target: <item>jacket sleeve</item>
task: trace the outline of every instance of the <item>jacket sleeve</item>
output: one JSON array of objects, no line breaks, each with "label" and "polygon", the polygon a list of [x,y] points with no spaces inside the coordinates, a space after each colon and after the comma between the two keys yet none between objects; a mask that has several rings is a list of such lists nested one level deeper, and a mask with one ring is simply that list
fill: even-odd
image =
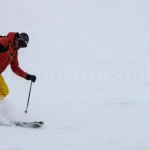
[{"label": "jacket sleeve", "polygon": [[5,52],[9,49],[9,39],[6,37],[0,37],[0,53]]},{"label": "jacket sleeve", "polygon": [[10,65],[13,72],[17,75],[23,78],[25,78],[27,75],[27,73],[22,70],[19,66],[18,57],[18,53],[16,53],[16,54],[11,61]]}]

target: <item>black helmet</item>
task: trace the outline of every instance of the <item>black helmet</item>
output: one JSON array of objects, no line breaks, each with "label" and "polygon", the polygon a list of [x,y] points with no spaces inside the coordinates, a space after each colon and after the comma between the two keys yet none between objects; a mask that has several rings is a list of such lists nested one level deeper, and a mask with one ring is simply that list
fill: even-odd
[{"label": "black helmet", "polygon": [[20,33],[19,36],[18,40],[19,42],[19,46],[22,47],[27,47],[28,41],[29,43],[29,37],[27,33]]}]

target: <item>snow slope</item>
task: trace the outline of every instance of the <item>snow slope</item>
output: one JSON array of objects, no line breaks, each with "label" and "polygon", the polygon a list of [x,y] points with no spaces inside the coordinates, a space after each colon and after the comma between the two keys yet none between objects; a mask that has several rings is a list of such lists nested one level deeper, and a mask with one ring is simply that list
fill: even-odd
[{"label": "snow slope", "polygon": [[29,90],[30,82],[22,79],[13,74],[9,67],[3,75],[10,89],[10,93],[5,102],[1,103],[1,117],[3,113],[6,118],[25,121],[42,120],[46,122],[43,128],[34,130],[15,127],[0,127],[0,150],[84,150],[150,150],[150,92],[149,94],[150,86],[150,46],[149,42],[150,36],[150,8],[149,10],[150,1],[146,0],[127,0],[123,1],[119,0],[42,0],[28,0],[24,1],[16,0],[11,1],[6,0],[1,2],[0,16],[1,18],[1,26],[0,33],[4,35],[11,31],[26,32],[30,35],[30,42],[28,48],[19,51],[20,66],[26,71],[37,76],[37,82],[33,84],[28,114],[24,114]]}]

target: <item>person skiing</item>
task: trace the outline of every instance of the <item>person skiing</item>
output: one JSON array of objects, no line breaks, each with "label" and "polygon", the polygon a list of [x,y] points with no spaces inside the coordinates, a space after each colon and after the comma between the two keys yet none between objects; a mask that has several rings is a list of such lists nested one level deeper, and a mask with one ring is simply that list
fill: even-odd
[{"label": "person skiing", "polygon": [[13,72],[17,75],[27,80],[31,80],[33,82],[37,81],[36,80],[36,76],[34,75],[29,74],[21,69],[19,66],[18,55],[18,50],[21,48],[26,48],[29,41],[29,37],[27,33],[10,32],[6,35],[8,36],[0,36],[0,100],[3,100],[9,93],[9,89],[2,75],[2,74],[5,70],[9,64]]}]

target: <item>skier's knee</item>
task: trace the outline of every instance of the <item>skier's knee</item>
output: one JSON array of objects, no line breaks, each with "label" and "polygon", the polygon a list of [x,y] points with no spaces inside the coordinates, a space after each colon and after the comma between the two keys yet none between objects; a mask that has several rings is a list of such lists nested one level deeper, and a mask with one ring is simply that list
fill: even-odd
[{"label": "skier's knee", "polygon": [[7,86],[0,91],[0,100],[2,100],[9,94],[9,90]]},{"label": "skier's knee", "polygon": [[3,94],[5,97],[9,94],[9,90],[7,86],[6,86],[3,92]]}]

